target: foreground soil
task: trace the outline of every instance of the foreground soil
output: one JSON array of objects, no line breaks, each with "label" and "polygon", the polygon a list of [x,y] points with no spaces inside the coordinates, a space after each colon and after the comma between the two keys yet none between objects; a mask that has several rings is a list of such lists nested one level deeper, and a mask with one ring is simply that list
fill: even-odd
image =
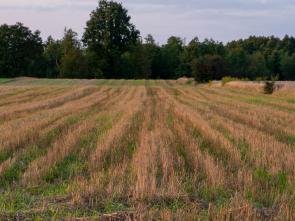
[{"label": "foreground soil", "polygon": [[45,80],[22,78],[0,80],[0,220],[257,220],[295,220],[295,91],[279,91],[271,95],[264,95],[259,89],[253,90],[249,87],[238,87],[203,85],[194,85],[191,81],[180,85],[177,81],[133,80]]}]

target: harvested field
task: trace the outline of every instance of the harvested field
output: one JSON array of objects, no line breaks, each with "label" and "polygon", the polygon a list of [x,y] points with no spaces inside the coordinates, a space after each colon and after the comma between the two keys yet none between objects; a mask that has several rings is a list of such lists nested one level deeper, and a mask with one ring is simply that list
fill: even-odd
[{"label": "harvested field", "polygon": [[287,87],[290,92],[278,91],[271,95],[265,95],[258,90],[251,90],[247,87],[212,87],[205,85],[183,84],[176,81],[145,80],[44,80],[25,78],[0,80],[0,220],[199,220],[295,220],[295,100],[293,87]]}]

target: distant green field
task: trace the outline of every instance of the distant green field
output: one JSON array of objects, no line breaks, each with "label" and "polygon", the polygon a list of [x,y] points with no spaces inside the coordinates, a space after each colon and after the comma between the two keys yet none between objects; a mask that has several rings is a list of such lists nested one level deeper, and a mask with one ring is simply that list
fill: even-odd
[{"label": "distant green field", "polygon": [[13,79],[5,78],[0,78],[0,84],[6,83],[12,81],[13,81]]}]

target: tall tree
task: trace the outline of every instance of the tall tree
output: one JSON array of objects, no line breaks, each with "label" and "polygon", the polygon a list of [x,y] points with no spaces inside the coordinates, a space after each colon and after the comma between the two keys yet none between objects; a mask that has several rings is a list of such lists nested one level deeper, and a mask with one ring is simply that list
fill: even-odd
[{"label": "tall tree", "polygon": [[288,54],[284,54],[284,56],[282,58],[281,62],[282,76],[281,76],[283,80],[295,80],[295,53],[293,53],[293,54],[289,56]]},{"label": "tall tree", "polygon": [[77,35],[76,31],[75,33],[72,29],[65,29],[64,34],[64,36],[61,42],[62,55],[61,59],[60,70],[60,77],[65,78],[89,78],[88,73],[88,68],[85,57],[81,48],[81,45],[78,39]]},{"label": "tall tree", "polygon": [[183,43],[182,39],[178,37],[173,36],[168,39],[167,44],[163,46],[161,51],[162,61],[161,59],[162,64],[161,77],[166,79],[171,78],[176,78],[180,76],[181,75],[180,70],[181,55],[183,52],[184,43]]},{"label": "tall tree", "polygon": [[257,77],[270,77],[271,74],[269,69],[267,67],[266,61],[262,53],[258,51],[249,56],[249,65],[247,71],[246,77],[249,77],[250,79],[254,79]]},{"label": "tall tree", "polygon": [[125,78],[142,79],[146,79],[150,78],[151,70],[151,63],[146,50],[145,49],[144,45],[139,41],[137,44],[132,47],[129,51],[124,53],[121,58],[122,62],[121,66],[122,68],[121,72]]},{"label": "tall tree", "polygon": [[10,26],[5,24],[0,26],[0,76],[5,77],[15,77],[24,75],[28,76],[32,76],[41,77],[42,67],[41,68],[43,49],[42,40],[40,36],[40,32],[38,31],[33,32],[22,24],[18,23]]},{"label": "tall tree", "polygon": [[120,65],[120,59],[122,54],[127,51],[130,47],[136,43],[139,36],[139,31],[135,27],[130,21],[130,17],[127,10],[119,3],[113,1],[99,0],[99,6],[91,14],[90,19],[87,23],[87,26],[83,37],[83,41],[88,47],[89,52],[92,54],[92,58],[97,61],[97,68],[103,70],[106,78],[115,77],[119,77],[119,72],[118,68]]},{"label": "tall tree", "polygon": [[229,69],[229,74],[235,77],[245,77],[247,74],[248,67],[250,62],[248,56],[245,51],[242,48],[238,47],[236,48],[230,49],[226,58]]},{"label": "tall tree", "polygon": [[226,72],[226,66],[225,61],[221,56],[217,55],[205,55],[205,56],[198,59],[194,59],[192,63],[192,67],[193,75],[196,81],[201,82],[206,82],[210,80],[218,80],[222,78]]},{"label": "tall tree", "polygon": [[54,40],[50,35],[45,43],[44,58],[46,63],[45,72],[47,78],[57,78],[59,75],[60,65],[62,54],[61,42],[58,40]]},{"label": "tall tree", "polygon": [[191,65],[194,59],[196,59],[200,57],[200,42],[198,38],[199,37],[196,37],[190,41],[188,45],[184,47],[183,53],[181,55],[181,62],[180,69],[183,74],[184,75],[188,77],[192,77],[192,70]]},{"label": "tall tree", "polygon": [[281,73],[281,69],[280,64],[281,66],[281,61],[280,52],[276,50],[274,51],[273,51],[271,56],[270,58],[271,66],[270,64],[271,68],[272,74],[275,74],[276,75]]},{"label": "tall tree", "polygon": [[146,71],[148,78],[152,78],[155,79],[160,78],[160,63],[161,51],[160,46],[157,45],[153,36],[149,34],[145,39],[145,43],[143,45],[144,50],[146,58],[148,59],[149,66],[147,70]]}]

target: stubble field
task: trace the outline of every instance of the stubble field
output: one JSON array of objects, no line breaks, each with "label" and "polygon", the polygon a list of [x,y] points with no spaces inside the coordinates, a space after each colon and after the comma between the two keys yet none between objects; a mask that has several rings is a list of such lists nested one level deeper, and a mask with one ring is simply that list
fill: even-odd
[{"label": "stubble field", "polygon": [[95,220],[279,220],[295,220],[295,92],[277,92],[272,95],[265,95],[258,90],[254,90],[204,85],[197,86],[170,81],[84,80],[2,79],[0,83],[0,220]]}]

